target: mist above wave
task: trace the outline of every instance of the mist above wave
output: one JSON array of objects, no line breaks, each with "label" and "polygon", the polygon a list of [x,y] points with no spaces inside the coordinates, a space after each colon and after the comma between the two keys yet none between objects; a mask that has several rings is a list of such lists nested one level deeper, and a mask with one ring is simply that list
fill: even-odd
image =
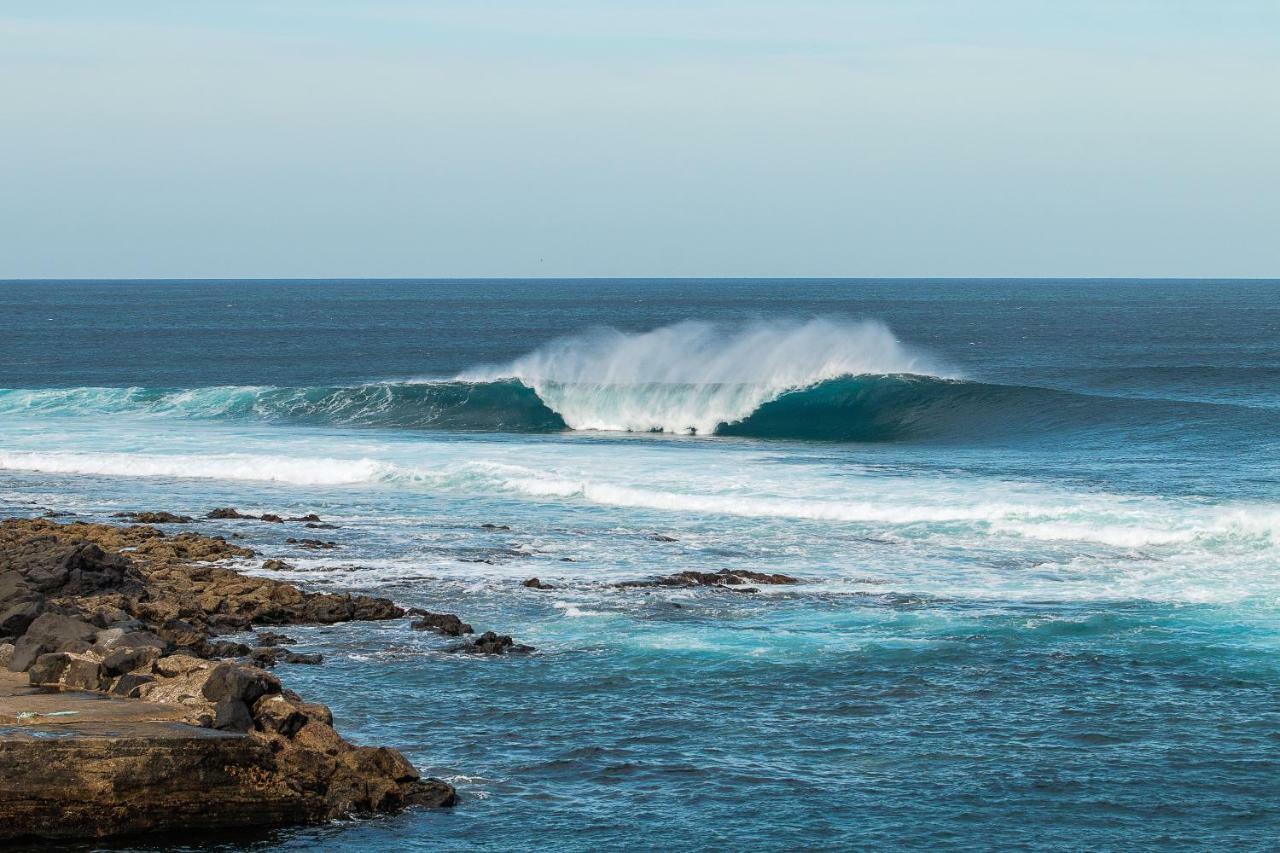
[{"label": "mist above wave", "polygon": [[933,360],[901,343],[882,322],[833,318],[816,318],[805,321],[772,320],[733,325],[687,321],[635,334],[605,327],[553,341],[506,365],[468,371],[457,378],[471,382],[515,379],[530,387],[571,429],[711,433],[721,424],[739,421],[779,394],[845,376],[900,374],[948,375]]}]

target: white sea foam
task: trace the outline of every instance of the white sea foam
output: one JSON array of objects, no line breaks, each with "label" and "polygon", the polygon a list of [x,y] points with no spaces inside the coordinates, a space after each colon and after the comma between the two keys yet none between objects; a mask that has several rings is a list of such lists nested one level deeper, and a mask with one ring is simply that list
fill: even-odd
[{"label": "white sea foam", "polygon": [[274,482],[306,486],[330,486],[372,482],[394,477],[394,466],[371,459],[311,458],[241,454],[187,455],[157,455],[125,453],[46,452],[0,452],[0,470],[23,470],[62,474],[80,474],[119,477],[155,477]]},{"label": "white sea foam", "polygon": [[458,377],[469,382],[516,378],[529,386],[574,429],[711,433],[719,423],[738,421],[783,392],[842,376],[904,373],[951,375],[930,360],[901,343],[887,327],[878,322],[820,318],[807,321],[770,321],[731,326],[702,322],[684,322],[636,334],[606,328],[554,341],[506,365],[471,371]]}]

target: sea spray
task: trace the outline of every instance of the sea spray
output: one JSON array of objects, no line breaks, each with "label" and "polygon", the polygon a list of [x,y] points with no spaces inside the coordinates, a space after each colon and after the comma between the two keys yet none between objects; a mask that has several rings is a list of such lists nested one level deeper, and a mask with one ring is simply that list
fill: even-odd
[{"label": "sea spray", "polygon": [[529,387],[573,429],[711,434],[719,425],[739,421],[783,392],[804,388],[838,377],[893,374],[948,375],[929,358],[906,347],[880,322],[818,317],[807,321],[779,320],[733,325],[688,321],[634,334],[607,327],[556,340],[506,365],[463,373],[458,379],[473,381],[517,379]]}]

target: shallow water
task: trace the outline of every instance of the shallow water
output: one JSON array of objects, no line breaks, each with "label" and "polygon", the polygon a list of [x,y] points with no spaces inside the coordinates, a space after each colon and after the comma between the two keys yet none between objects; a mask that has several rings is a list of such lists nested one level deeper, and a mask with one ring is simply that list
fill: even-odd
[{"label": "shallow water", "polygon": [[[332,706],[344,734],[404,749],[424,771],[453,780],[463,799],[458,809],[195,843],[220,849],[383,848],[567,849],[1270,848],[1280,824],[1280,617],[1280,284],[1273,282],[580,282],[0,283],[0,513],[63,511],[98,520],[120,510],[319,512],[337,531],[244,522],[201,523],[296,565],[284,576],[313,588],[356,589],[459,615],[539,648],[532,657],[479,660],[442,654],[446,641],[397,623],[290,629],[325,665],[280,667],[290,686]],[[789,573],[807,582],[748,595],[715,590],[617,589],[616,581],[724,567]],[[283,542],[306,534],[336,541],[337,550],[310,553]],[[559,588],[537,593],[519,585],[533,575]]]}]

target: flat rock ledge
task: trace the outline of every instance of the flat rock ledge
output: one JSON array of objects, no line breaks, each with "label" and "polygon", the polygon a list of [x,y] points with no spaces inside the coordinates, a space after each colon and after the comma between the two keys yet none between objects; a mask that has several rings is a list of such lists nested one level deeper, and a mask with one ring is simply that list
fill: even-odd
[{"label": "flat rock ledge", "polygon": [[425,778],[395,749],[353,746],[334,731],[331,711],[283,687],[275,675],[231,655],[244,648],[215,638],[219,632],[261,624],[292,624],[400,617],[404,612],[386,599],[306,593],[288,584],[245,576],[206,562],[251,554],[222,540],[190,533],[169,537],[152,527],[73,524],[11,519],[0,523],[0,838],[90,838],[137,832],[270,826],[323,821],[414,806],[452,806],[456,792],[445,782]]}]

